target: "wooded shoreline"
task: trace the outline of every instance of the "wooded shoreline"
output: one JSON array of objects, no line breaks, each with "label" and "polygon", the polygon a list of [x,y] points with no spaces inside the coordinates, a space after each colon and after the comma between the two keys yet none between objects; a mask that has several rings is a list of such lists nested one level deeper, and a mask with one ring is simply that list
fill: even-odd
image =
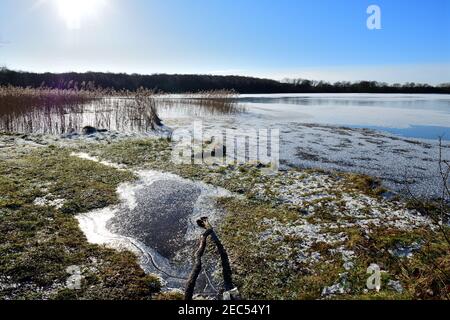
[{"label": "wooded shoreline", "polygon": [[227,76],[207,75],[157,74],[147,75],[135,74],[90,72],[82,73],[35,73],[9,70],[5,68],[0,68],[0,86],[10,85],[14,86],[38,88],[43,86],[51,88],[67,89],[80,88],[87,89],[91,87],[102,88],[110,88],[116,90],[136,90],[142,87],[169,93],[177,93],[196,92],[208,90],[234,90],[238,93],[244,94],[281,93],[389,93],[396,94],[401,93],[410,94],[414,93],[421,94],[450,94],[450,83],[433,86],[426,84],[409,83],[401,84],[390,84],[374,81],[347,82],[343,81],[332,84],[327,82],[298,79],[287,79],[283,81],[231,75]]}]

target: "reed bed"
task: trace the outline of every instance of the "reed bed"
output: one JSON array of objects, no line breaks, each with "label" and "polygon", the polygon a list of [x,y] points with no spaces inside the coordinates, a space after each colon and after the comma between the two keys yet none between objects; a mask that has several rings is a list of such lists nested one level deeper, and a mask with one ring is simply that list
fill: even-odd
[{"label": "reed bed", "polygon": [[212,91],[203,91],[196,93],[189,93],[185,94],[185,101],[190,104],[194,104],[199,106],[217,108],[225,110],[235,111],[237,103],[237,99],[238,95],[235,91],[231,90],[214,90]]},{"label": "reed bed", "polygon": [[191,110],[191,111],[195,109],[199,115],[232,114],[244,111],[238,104],[238,94],[232,90],[213,90],[211,91],[204,91],[193,93],[186,93],[180,96],[160,95],[160,101],[158,106],[160,110],[173,108]]},{"label": "reed bed", "polygon": [[217,113],[224,114],[234,113],[239,111],[235,92],[225,90],[190,93],[177,97],[146,89],[139,89],[135,91],[120,91],[104,89],[64,89],[36,88],[23,88],[7,86],[8,87],[0,87],[0,131],[6,132],[23,133],[61,134],[76,132],[81,132],[83,127],[88,126],[110,131],[114,130],[120,132],[146,132],[156,129],[163,124],[158,114],[161,110],[170,109],[199,109],[204,114],[212,115]]},{"label": "reed bed", "polygon": [[95,89],[91,90],[37,88],[39,89],[10,87],[0,87],[0,131],[9,132],[26,133],[61,134],[72,132],[80,132],[84,126],[90,126],[100,129],[124,131],[146,131],[153,130],[162,124],[157,112],[155,99],[156,93],[151,90],[140,89],[135,92]]}]

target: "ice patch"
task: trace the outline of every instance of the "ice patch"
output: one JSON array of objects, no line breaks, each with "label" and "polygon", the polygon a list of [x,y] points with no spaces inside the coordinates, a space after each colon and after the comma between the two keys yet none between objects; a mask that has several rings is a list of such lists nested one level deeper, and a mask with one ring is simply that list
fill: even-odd
[{"label": "ice patch", "polygon": [[163,285],[170,283],[172,285],[180,285],[185,279],[177,275],[178,271],[172,269],[169,261],[160,255],[154,250],[146,246],[138,240],[111,232],[107,226],[109,221],[114,217],[118,210],[115,208],[106,208],[78,215],[77,214],[76,218],[82,231],[85,235],[89,243],[103,245],[121,251],[130,251],[137,255],[139,259],[139,263],[145,272],[154,274],[159,276]]},{"label": "ice patch", "polygon": [[[176,266],[168,259],[152,248],[152,244],[138,239],[133,235],[124,233],[120,228],[121,223],[130,222],[120,220],[129,217],[124,213],[137,214],[149,214],[153,211],[133,211],[142,205],[140,197],[147,192],[151,192],[153,183],[160,181],[174,181],[186,185],[192,184],[192,187],[200,190],[200,194],[196,200],[192,212],[186,212],[187,226],[183,242],[186,246],[196,240],[200,232],[194,221],[203,216],[209,216],[212,223],[216,223],[221,218],[212,201],[215,197],[228,196],[232,194],[224,189],[214,187],[203,183],[190,181],[173,174],[156,171],[136,171],[139,181],[132,183],[122,183],[117,190],[120,201],[118,205],[75,216],[81,228],[90,243],[103,245],[120,250],[128,250],[134,252],[139,258],[140,265],[146,272],[156,274],[160,276],[167,288],[182,288],[188,276],[189,270],[182,266]],[[119,224],[119,232],[113,225]],[[136,234],[140,234],[141,230],[135,230]],[[179,223],[177,220],[172,223]]]},{"label": "ice patch", "polygon": [[99,158],[90,155],[86,153],[81,152],[77,153],[73,152],[75,153],[71,153],[71,156],[80,158],[81,159],[96,162],[106,166],[114,168],[119,170],[123,170],[126,169],[126,166],[122,164],[116,164],[108,161],[97,159]]}]

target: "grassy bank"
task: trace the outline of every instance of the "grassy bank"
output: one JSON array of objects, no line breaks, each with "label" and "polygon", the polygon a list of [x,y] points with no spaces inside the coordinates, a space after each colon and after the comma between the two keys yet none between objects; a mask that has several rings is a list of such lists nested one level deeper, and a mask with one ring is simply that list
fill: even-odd
[{"label": "grassy bank", "polygon": [[[110,205],[117,201],[115,189],[119,183],[134,179],[132,174],[115,170],[104,166],[70,156],[69,150],[49,146],[23,153],[9,153],[8,158],[0,160],[0,299],[149,299],[151,294],[159,291],[159,280],[153,276],[145,274],[140,268],[133,253],[119,252],[98,246],[89,244],[78,226],[73,214],[88,211]],[[71,275],[66,271],[69,266],[77,266],[83,275],[80,291],[67,289],[66,282]]]},{"label": "grassy bank", "polygon": [[[170,160],[171,146],[165,139],[151,141],[125,142],[87,150],[101,158],[133,167],[143,167],[172,172],[189,179],[199,180],[225,188],[244,197],[219,199],[218,203],[228,213],[220,228],[221,235],[230,253],[237,283],[244,297],[255,299],[449,299],[450,247],[441,233],[428,218],[423,216],[408,204],[398,199],[387,200],[383,198],[385,191],[376,179],[362,175],[323,172],[314,170],[271,173],[255,166],[247,165],[235,167],[174,165]],[[367,268],[372,264],[376,264],[381,268],[382,282],[381,292],[366,290]]]},{"label": "grassy bank", "polygon": [[[0,199],[1,221],[1,272],[2,296],[6,298],[80,298],[147,299],[160,288],[156,278],[144,274],[133,255],[88,244],[72,215],[114,204],[117,200],[115,190],[119,183],[135,179],[130,170],[119,171],[94,162],[70,157],[71,151],[80,151],[114,163],[126,165],[128,169],[155,169],[174,173],[189,179],[200,180],[229,190],[240,197],[218,199],[217,204],[228,213],[217,229],[229,253],[236,282],[243,296],[250,299],[443,299],[448,298],[450,255],[449,245],[427,217],[422,216],[407,204],[398,199],[388,200],[383,198],[384,190],[376,180],[367,176],[306,170],[294,170],[272,173],[262,166],[202,166],[176,165],[171,162],[171,145],[166,139],[130,140],[101,144],[78,144],[70,148],[42,147],[26,152],[18,153],[10,159],[0,161],[2,195]],[[84,277],[81,290],[75,291],[65,289],[66,268],[72,265],[82,266]],[[367,268],[376,263],[382,271],[382,286],[379,292],[366,290]],[[36,205],[36,199],[42,199],[40,205]]]}]

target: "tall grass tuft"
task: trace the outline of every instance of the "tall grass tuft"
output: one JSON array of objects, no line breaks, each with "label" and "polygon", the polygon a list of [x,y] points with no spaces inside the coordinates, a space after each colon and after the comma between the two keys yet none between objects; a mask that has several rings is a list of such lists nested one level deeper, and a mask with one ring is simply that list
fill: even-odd
[{"label": "tall grass tuft", "polygon": [[145,131],[152,130],[161,125],[161,120],[158,115],[155,100],[156,92],[149,90],[141,89],[135,92],[97,89],[86,90],[82,89],[73,89],[23,88],[7,86],[8,87],[0,87],[0,131],[24,133],[61,134],[75,131],[79,132],[85,126],[92,126],[100,129],[124,131]]},{"label": "tall grass tuft", "polygon": [[222,111],[230,110],[230,111],[234,110],[237,104],[237,100],[236,99],[238,95],[235,91],[231,90],[214,90],[212,91],[203,91],[196,93],[190,93],[186,94],[186,100],[188,103],[195,104],[201,106],[216,108],[222,109]]},{"label": "tall grass tuft", "polygon": [[179,96],[168,95],[152,90],[141,88],[133,92],[96,88],[92,86],[72,89],[26,88],[6,86],[0,88],[0,131],[22,133],[63,134],[73,132],[80,132],[83,127],[90,126],[100,129],[111,130],[122,132],[144,132],[156,129],[163,124],[158,114],[160,110],[171,109],[181,110],[186,109],[195,110],[199,109],[209,115],[218,114],[232,114],[240,111],[237,102],[237,95],[234,91],[224,90],[189,93]]}]

